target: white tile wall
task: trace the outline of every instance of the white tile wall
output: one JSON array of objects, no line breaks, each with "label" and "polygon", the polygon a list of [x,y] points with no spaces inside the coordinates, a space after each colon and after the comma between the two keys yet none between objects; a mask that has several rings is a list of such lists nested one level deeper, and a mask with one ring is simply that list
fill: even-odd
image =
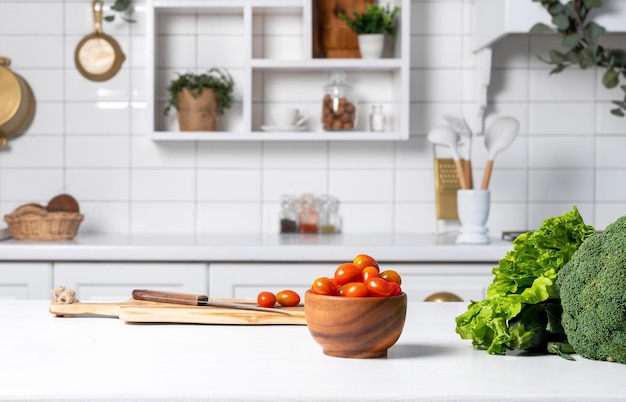
[{"label": "white tile wall", "polygon": [[[92,232],[248,233],[277,232],[278,198],[285,193],[333,193],[340,198],[345,233],[432,232],[438,229],[434,205],[433,148],[424,138],[432,126],[443,123],[442,114],[462,114],[473,101],[474,56],[471,51],[471,0],[412,0],[411,77],[411,139],[403,142],[154,142],[143,136],[146,125],[144,70],[144,0],[134,0],[136,24],[129,24],[118,18],[103,28],[118,40],[128,58],[119,74],[105,83],[93,83],[81,77],[73,64],[73,52],[78,41],[92,30],[89,1],[80,0],[0,0],[0,55],[12,58],[12,67],[31,84],[37,99],[37,114],[27,133],[11,140],[9,148],[0,150],[0,211],[3,215],[25,202],[44,202],[60,192],[70,192],[78,198],[86,217],[81,230]],[[545,36],[510,35],[495,44],[486,125],[498,115],[513,115],[521,121],[521,131],[516,143],[497,157],[491,183],[493,206],[488,224],[491,231],[533,229],[545,218],[578,206],[587,222],[602,228],[626,212],[626,120],[611,116],[608,111],[616,93],[602,88],[600,72],[573,70],[550,76],[549,67],[536,58],[558,44]],[[159,18],[162,51],[158,51],[159,77],[171,77],[181,66],[194,65],[202,68],[217,64],[228,66],[236,80],[241,77],[242,55],[234,51],[242,41],[241,14],[223,15],[217,18],[184,14]],[[324,74],[288,74],[282,85],[268,73],[262,85],[252,91],[256,104],[300,101],[305,109],[318,107],[318,82],[328,79]],[[279,58],[301,38],[301,26],[282,14],[269,19],[254,15],[255,53]],[[480,136],[473,146],[474,181],[480,181],[487,156]],[[609,34],[606,44],[623,48],[626,34]],[[222,37],[222,48],[204,51],[216,34]],[[379,102],[392,101],[392,92],[381,90],[375,94]],[[267,111],[260,107],[253,111],[257,125],[265,120]],[[234,131],[241,126],[233,116],[222,123]],[[353,78],[359,83],[383,78],[364,74]],[[230,116],[241,115],[240,105],[235,105]],[[175,116],[168,116],[164,124],[175,126]],[[236,87],[236,99],[241,99],[242,87]]]}]

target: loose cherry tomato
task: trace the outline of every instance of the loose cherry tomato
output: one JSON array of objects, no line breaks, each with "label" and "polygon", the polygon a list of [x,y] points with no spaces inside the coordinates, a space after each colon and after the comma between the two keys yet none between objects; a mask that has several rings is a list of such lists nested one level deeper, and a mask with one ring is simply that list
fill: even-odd
[{"label": "loose cherry tomato", "polygon": [[385,270],[379,274],[380,277],[388,281],[389,282],[394,282],[398,284],[399,285],[401,285],[401,277],[396,270]]},{"label": "loose cherry tomato", "polygon": [[352,282],[357,282],[361,281],[361,269],[355,265],[351,263],[344,263],[339,266],[336,270],[334,274],[334,284],[338,287],[347,283]]},{"label": "loose cherry tomato", "polygon": [[295,291],[289,290],[282,290],[276,294],[276,301],[281,305],[287,307],[297,306],[300,302],[300,297]]},{"label": "loose cherry tomato", "polygon": [[379,266],[376,260],[372,257],[368,255],[364,254],[358,254],[353,260],[353,264],[362,270],[363,269],[368,266],[373,266],[377,268],[379,268]]},{"label": "loose cherry tomato", "polygon": [[389,297],[392,293],[392,289],[389,282],[382,278],[376,277],[378,278],[371,278],[366,282],[367,289],[370,295],[374,297]]},{"label": "loose cherry tomato", "polygon": [[391,296],[397,296],[402,294],[402,290],[400,285],[395,282],[388,282],[392,290]]},{"label": "loose cherry tomato", "polygon": [[379,269],[373,266],[369,266],[364,268],[361,272],[361,280],[363,283],[367,283],[367,279],[374,278],[379,276]]},{"label": "loose cherry tomato", "polygon": [[360,282],[351,282],[341,286],[339,289],[339,295],[346,297],[365,297],[369,296],[369,293],[367,287],[364,283]]},{"label": "loose cherry tomato", "polygon": [[318,277],[313,283],[311,287],[311,292],[316,294],[325,295],[337,295],[338,292],[332,279],[325,277]]},{"label": "loose cherry tomato", "polygon": [[263,291],[258,294],[257,299],[258,306],[270,308],[268,307],[274,307],[274,306],[276,302],[276,297],[273,293],[265,291]]}]

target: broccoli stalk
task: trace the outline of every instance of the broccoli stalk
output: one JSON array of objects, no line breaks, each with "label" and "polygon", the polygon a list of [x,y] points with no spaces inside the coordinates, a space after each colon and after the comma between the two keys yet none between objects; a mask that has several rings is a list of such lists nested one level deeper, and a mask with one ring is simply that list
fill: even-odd
[{"label": "broccoli stalk", "polygon": [[556,282],[563,310],[562,324],[570,344],[579,355],[590,359],[612,361],[626,364],[626,214],[611,224],[601,233],[593,236],[583,243],[561,270]]}]

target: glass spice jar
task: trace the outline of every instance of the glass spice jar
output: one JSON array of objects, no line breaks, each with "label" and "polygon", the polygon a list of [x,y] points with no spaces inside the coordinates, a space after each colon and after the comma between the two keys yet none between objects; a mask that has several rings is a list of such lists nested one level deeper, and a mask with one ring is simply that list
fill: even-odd
[{"label": "glass spice jar", "polygon": [[354,129],[356,125],[357,111],[356,102],[352,86],[346,82],[346,73],[340,72],[332,72],[329,84],[324,87],[325,94],[323,98],[322,113],[322,126],[325,131],[331,131],[350,130]]},{"label": "glass spice jar", "polygon": [[322,195],[320,199],[319,215],[318,230],[320,234],[325,234],[340,233],[340,218],[338,212],[339,201],[334,197],[330,195]]},{"label": "glass spice jar", "polygon": [[298,233],[318,233],[318,214],[315,208],[315,197],[311,194],[303,194],[300,198],[300,210],[298,216]]},{"label": "glass spice jar", "polygon": [[280,233],[297,233],[297,222],[298,218],[297,213],[297,207],[296,198],[291,195],[283,195],[281,199],[280,224]]}]

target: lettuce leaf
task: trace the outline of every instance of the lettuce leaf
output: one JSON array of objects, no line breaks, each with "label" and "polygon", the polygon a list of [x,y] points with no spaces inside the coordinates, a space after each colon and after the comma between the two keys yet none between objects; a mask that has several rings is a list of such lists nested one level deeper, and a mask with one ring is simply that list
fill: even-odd
[{"label": "lettuce leaf", "polygon": [[551,217],[545,220],[539,229],[522,234],[514,240],[512,248],[492,271],[494,278],[487,290],[487,297],[481,301],[471,301],[467,311],[456,318],[456,332],[464,339],[471,339],[474,347],[487,350],[490,354],[503,354],[515,348],[516,341],[509,331],[509,321],[517,316],[526,305],[538,304],[547,300],[559,298],[555,283],[559,270],[570,258],[584,240],[594,234],[594,228],[584,223],[578,209],[574,206],[572,211],[567,212],[561,216]]}]

